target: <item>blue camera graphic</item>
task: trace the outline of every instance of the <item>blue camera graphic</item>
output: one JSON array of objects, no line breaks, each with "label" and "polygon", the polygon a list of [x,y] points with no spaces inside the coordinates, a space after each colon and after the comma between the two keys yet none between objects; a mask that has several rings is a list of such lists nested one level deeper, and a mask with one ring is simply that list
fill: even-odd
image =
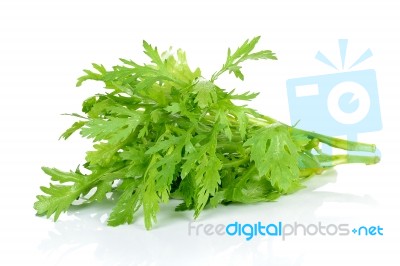
[{"label": "blue camera graphic", "polygon": [[[375,70],[371,69],[365,70],[341,72],[322,75],[297,78],[287,80],[287,92],[291,122],[293,124],[297,123],[297,127],[311,131],[317,131],[321,133],[336,136],[346,136],[350,140],[357,140],[357,134],[376,131],[380,130],[382,127],[377,82]],[[339,44],[342,60],[342,66],[344,69],[344,64],[347,44],[347,40],[339,40]],[[368,49],[350,68],[364,61],[372,55],[371,51]],[[322,62],[337,69],[322,53],[318,52],[316,58]]]}]

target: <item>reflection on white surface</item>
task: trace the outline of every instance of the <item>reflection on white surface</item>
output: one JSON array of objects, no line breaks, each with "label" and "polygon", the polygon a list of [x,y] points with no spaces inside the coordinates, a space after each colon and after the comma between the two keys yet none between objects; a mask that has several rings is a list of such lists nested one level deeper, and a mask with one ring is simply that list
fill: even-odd
[{"label": "reflection on white surface", "polygon": [[[192,212],[175,212],[174,207],[178,203],[174,201],[169,204],[161,207],[158,224],[150,231],[145,230],[140,213],[134,224],[121,226],[113,228],[106,226],[104,220],[114,204],[109,202],[72,209],[69,216],[58,222],[39,246],[40,251],[47,254],[57,253],[62,259],[80,255],[82,251],[89,252],[93,249],[93,259],[101,265],[301,265],[308,245],[314,246],[318,241],[314,239],[305,237],[295,237],[285,241],[278,239],[266,237],[262,238],[258,237],[248,242],[242,237],[194,235],[188,236],[188,224],[191,220]],[[254,223],[258,221],[309,222],[317,222],[321,220],[348,222],[345,217],[338,215],[337,207],[335,213],[328,217],[318,215],[319,209],[324,208],[325,203],[338,204],[345,204],[370,205],[374,203],[373,198],[332,192],[317,191],[320,187],[336,181],[336,172],[332,171],[321,176],[315,177],[307,182],[307,188],[293,195],[283,197],[276,202],[250,205],[239,205],[221,206],[216,209],[206,210],[200,217],[197,222],[217,224],[221,223],[226,224],[236,221]],[[60,259],[58,265],[67,265],[69,260]],[[331,237],[328,241],[344,241],[339,237]],[[283,253],[282,250],[291,250]]]}]

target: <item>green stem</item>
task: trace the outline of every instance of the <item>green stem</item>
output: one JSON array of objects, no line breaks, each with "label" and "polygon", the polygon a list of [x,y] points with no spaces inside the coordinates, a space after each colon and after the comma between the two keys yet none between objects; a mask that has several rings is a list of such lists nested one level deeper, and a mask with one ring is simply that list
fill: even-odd
[{"label": "green stem", "polygon": [[234,153],[238,152],[238,144],[232,143],[223,143],[219,142],[217,145],[217,149],[218,149],[223,153]]},{"label": "green stem", "polygon": [[237,167],[245,163],[249,162],[249,157],[244,157],[244,158],[237,160],[232,161],[228,163],[224,163],[222,167],[222,168],[226,168]]},{"label": "green stem", "polygon": [[371,156],[353,155],[349,154],[333,155],[333,156],[322,154],[324,155],[316,155],[316,156],[321,163],[322,167],[332,167],[340,164],[355,163],[363,163],[367,165],[375,164],[379,162],[381,157],[377,156]]},{"label": "green stem", "polygon": [[298,133],[303,134],[310,138],[315,138],[324,143],[330,146],[341,149],[350,151],[371,152],[375,152],[377,147],[373,144],[370,144],[352,141],[345,140],[333,137],[328,136],[321,134],[300,129],[292,127],[267,116],[261,116],[263,120],[255,118],[249,118],[250,122],[259,126],[267,126],[272,123],[280,123],[290,128],[294,133]]},{"label": "green stem", "polygon": [[293,132],[307,135],[310,138],[316,138],[322,142],[336,148],[339,148],[344,150],[353,151],[368,152],[372,152],[372,153],[376,151],[376,147],[374,144],[370,144],[352,141],[345,140],[324,135],[299,129],[297,128],[292,128]]}]

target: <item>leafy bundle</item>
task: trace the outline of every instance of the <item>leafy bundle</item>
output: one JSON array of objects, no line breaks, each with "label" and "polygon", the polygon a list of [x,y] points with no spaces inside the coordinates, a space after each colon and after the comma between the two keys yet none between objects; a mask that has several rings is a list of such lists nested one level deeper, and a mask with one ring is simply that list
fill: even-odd
[{"label": "leafy bundle", "polygon": [[65,139],[78,130],[82,136],[93,140],[95,149],[86,153],[85,172],[79,169],[67,172],[52,168],[43,167],[43,171],[51,177],[52,183],[47,187],[40,187],[46,195],[39,195],[34,206],[38,215],[54,216],[54,221],[80,198],[80,205],[112,198],[116,203],[109,216],[108,224],[114,226],[133,222],[135,213],[142,206],[146,228],[150,229],[154,223],[161,204],[174,197],[184,201],[175,209],[180,210],[193,209],[196,218],[207,205],[214,206],[231,202],[250,203],[274,200],[281,195],[291,193],[302,187],[302,180],[338,164],[358,162],[368,164],[378,163],[379,158],[373,155],[365,156],[344,154],[331,156],[323,153],[318,147],[321,142],[343,150],[375,152],[375,145],[352,142],[330,137],[288,126],[245,106],[235,105],[234,100],[250,101],[256,97],[257,93],[236,94],[234,90],[227,92],[215,83],[221,74],[228,72],[243,80],[242,63],[247,60],[276,59],[274,53],[268,50],[253,52],[260,37],[245,41],[234,53],[228,48],[227,58],[221,69],[213,74],[210,80],[202,77],[199,69],[192,71],[187,64],[185,52],[178,50],[175,55],[168,52],[159,53],[157,48],[143,41],[144,53],[151,59],[151,63],[142,65],[130,60],[121,59],[122,63],[108,70],[102,65],[93,64],[94,70],[85,70],[86,75],[79,77],[77,87],[87,80],[103,81],[107,91],[84,100],[82,110],[85,115],[72,114],[80,119],[61,136]]}]

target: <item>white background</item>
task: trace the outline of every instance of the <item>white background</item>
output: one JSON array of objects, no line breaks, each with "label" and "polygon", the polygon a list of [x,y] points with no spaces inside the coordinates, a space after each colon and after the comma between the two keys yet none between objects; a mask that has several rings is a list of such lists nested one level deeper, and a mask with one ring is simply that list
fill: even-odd
[{"label": "white background", "polygon": [[[400,265],[399,230],[400,181],[398,171],[399,90],[400,4],[396,1],[383,0],[375,1],[253,1],[117,1],[2,0],[0,4],[0,162],[1,175],[0,208],[0,265]],[[235,47],[246,39],[261,34],[260,48],[271,49],[277,53],[279,61],[249,63],[244,67],[245,82],[222,80],[223,85],[262,92],[250,106],[289,124],[289,118],[285,84],[288,78],[334,73],[331,69],[314,60],[315,53],[320,50],[336,63],[340,62],[337,39],[349,38],[349,60],[354,59],[369,47],[375,55],[356,69],[376,69],[384,130],[361,136],[361,140],[377,143],[383,155],[381,163],[374,166],[355,165],[339,167],[307,182],[308,188],[293,195],[281,198],[278,202],[245,206],[230,206],[204,211],[197,223],[263,222],[346,223],[353,225],[379,225],[384,228],[384,236],[366,237],[293,237],[286,240],[259,237],[248,242],[238,237],[188,236],[188,223],[191,219],[191,213],[173,213],[175,202],[161,208],[158,225],[151,231],[145,231],[141,217],[132,225],[109,228],[103,223],[112,206],[105,204],[73,210],[63,215],[57,223],[36,216],[32,206],[39,191],[39,186],[48,184],[49,178],[42,173],[40,167],[44,165],[69,170],[83,162],[85,152],[91,144],[75,136],[66,142],[56,139],[74,120],[59,114],[79,111],[82,100],[101,89],[101,84],[89,83],[81,88],[75,88],[76,79],[93,61],[110,67],[120,58],[133,58],[140,62],[144,59],[141,46],[143,38],[163,50],[171,46],[186,49],[190,65],[203,67],[203,75],[207,77],[220,66],[225,58],[227,47]]]}]

